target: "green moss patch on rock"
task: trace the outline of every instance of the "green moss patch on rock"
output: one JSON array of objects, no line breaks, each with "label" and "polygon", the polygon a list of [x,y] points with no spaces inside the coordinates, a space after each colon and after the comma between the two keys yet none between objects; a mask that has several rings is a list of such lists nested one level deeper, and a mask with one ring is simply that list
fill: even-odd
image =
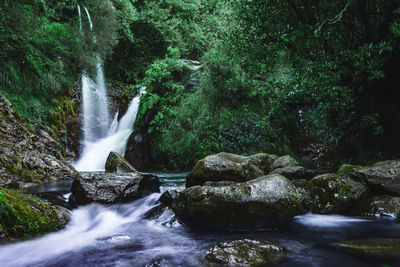
[{"label": "green moss patch on rock", "polygon": [[62,229],[67,223],[69,219],[65,214],[56,208],[51,206],[46,202],[35,197],[24,193],[18,190],[7,189],[0,187],[0,233],[6,238],[14,238],[31,237]]}]

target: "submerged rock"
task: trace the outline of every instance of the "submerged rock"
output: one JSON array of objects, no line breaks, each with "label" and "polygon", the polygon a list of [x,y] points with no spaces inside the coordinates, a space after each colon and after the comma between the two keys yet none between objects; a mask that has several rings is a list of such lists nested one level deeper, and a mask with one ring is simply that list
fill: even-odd
[{"label": "submerged rock", "polygon": [[186,179],[186,187],[189,187],[197,185],[203,185],[206,181],[217,182],[222,181],[245,182],[254,179],[263,175],[262,171],[259,168],[252,164],[248,158],[244,156],[222,152],[222,153],[211,155],[206,157],[198,162],[194,168],[188,175]]},{"label": "submerged rock", "polygon": [[242,240],[236,240],[218,243],[218,244],[209,249],[205,258],[206,261],[213,264],[235,266],[268,266],[276,264],[284,257],[284,248],[277,244],[269,241],[262,241],[256,240],[244,239]]},{"label": "submerged rock", "polygon": [[307,184],[306,189],[309,193],[312,203],[312,212],[325,214],[338,213],[345,213],[361,199],[368,197],[369,189],[364,185],[346,176],[331,173],[329,174],[320,175],[315,177]]},{"label": "submerged rock", "polygon": [[358,206],[354,207],[351,212],[351,215],[360,216],[388,217],[391,218],[400,218],[400,197],[394,197],[386,195],[382,195],[378,196],[374,196],[361,202]]},{"label": "submerged rock", "polygon": [[288,155],[287,155],[280,157],[275,160],[272,164],[272,170],[274,170],[279,168],[283,168],[291,166],[297,166],[298,164],[298,162],[292,157]]},{"label": "submerged rock", "polygon": [[392,194],[400,196],[400,160],[392,160],[390,161],[385,161],[376,163],[372,166],[359,168],[354,168],[349,174],[352,178],[356,179],[365,183],[375,192],[379,192]]},{"label": "submerged rock", "polygon": [[353,240],[341,242],[336,244],[338,248],[356,256],[372,257],[379,258],[400,258],[400,239],[362,239],[360,240]]},{"label": "submerged rock", "polygon": [[78,204],[87,204],[93,202],[103,203],[108,204],[126,202],[137,199],[147,194],[154,192],[159,192],[160,182],[156,176],[149,174],[136,172],[136,173],[119,174],[89,173],[83,174],[82,177],[75,180],[72,185],[72,193]]},{"label": "submerged rock", "polygon": [[105,165],[105,172],[108,173],[124,173],[137,172],[137,171],[127,160],[117,153],[115,152],[110,152]]},{"label": "submerged rock", "polygon": [[271,174],[273,175],[264,176],[251,181],[225,186],[216,187],[204,186],[199,186],[191,187],[179,193],[178,197],[173,200],[171,206],[173,210],[182,221],[195,226],[212,229],[225,230],[250,229],[266,227],[277,227],[282,225],[291,221],[293,217],[301,213],[301,199],[299,194],[294,185],[286,178],[278,174]]}]

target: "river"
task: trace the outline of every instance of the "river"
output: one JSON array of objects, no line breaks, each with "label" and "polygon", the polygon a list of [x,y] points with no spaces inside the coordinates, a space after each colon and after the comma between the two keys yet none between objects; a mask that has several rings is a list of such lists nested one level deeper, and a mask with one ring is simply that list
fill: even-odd
[{"label": "river", "polygon": [[[274,240],[286,248],[286,257],[278,266],[354,266],[396,266],[396,261],[382,259],[378,261],[354,257],[336,249],[334,243],[341,240],[371,237],[382,238],[400,238],[400,223],[394,220],[386,219],[360,218],[335,215],[323,215],[307,214],[295,217],[291,225],[283,229],[268,229],[233,233],[207,232],[191,229],[181,224],[176,220],[172,211],[167,209],[157,212],[159,193],[155,193],[127,204],[109,205],[93,204],[72,209],[70,223],[63,230],[32,240],[6,245],[0,247],[0,258],[1,266],[159,266],[205,266],[204,257],[209,247],[219,241],[243,238]],[[30,193],[36,193],[59,204],[64,200],[64,206],[68,206],[67,201],[71,182],[43,185],[30,189]],[[185,174],[175,174],[157,173],[162,183],[161,192],[170,189],[183,189],[185,180]]]}]

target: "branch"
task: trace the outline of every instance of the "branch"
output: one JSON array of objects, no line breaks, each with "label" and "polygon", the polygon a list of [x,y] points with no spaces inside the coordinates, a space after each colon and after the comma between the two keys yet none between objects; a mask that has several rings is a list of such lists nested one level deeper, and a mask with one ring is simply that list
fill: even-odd
[{"label": "branch", "polygon": [[327,24],[331,25],[336,23],[342,20],[344,12],[348,9],[350,5],[350,0],[342,10],[341,10],[339,14],[334,17],[330,19],[328,19],[320,23],[318,24],[320,25],[316,25],[317,29],[314,32],[315,37],[319,37],[320,34],[323,27]]}]

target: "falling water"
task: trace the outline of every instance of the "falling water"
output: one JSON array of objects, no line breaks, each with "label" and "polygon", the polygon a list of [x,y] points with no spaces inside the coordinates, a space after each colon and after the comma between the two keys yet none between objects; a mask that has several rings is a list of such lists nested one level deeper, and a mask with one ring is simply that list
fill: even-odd
[{"label": "falling water", "polygon": [[[126,144],[129,137],[133,130],[133,126],[139,106],[139,96],[135,97],[130,104],[126,113],[118,123],[118,114],[114,115],[114,120],[110,123],[110,119],[108,104],[107,89],[105,84],[104,71],[101,64],[101,60],[98,56],[98,63],[96,66],[96,78],[95,83],[84,70],[82,77],[82,121],[83,139],[81,143],[83,147],[81,158],[74,164],[77,170],[82,171],[100,171],[104,170],[106,160],[109,152],[113,151],[121,154],[125,153]],[[85,12],[87,16],[91,32],[93,29],[93,24],[88,9],[84,7]],[[93,36],[93,42],[97,41]],[[80,6],[78,12],[80,15]]]},{"label": "falling water", "polygon": [[93,29],[93,25],[90,14],[87,8],[85,6],[84,9],[87,15],[89,23],[90,28],[91,32]]},{"label": "falling water", "polygon": [[79,4],[77,5],[78,13],[79,20],[80,26],[80,31],[82,31],[82,24],[81,13],[81,9]]},{"label": "falling water", "polygon": [[118,123],[117,118],[119,116],[115,116],[113,121],[109,127],[109,131],[106,137],[92,141],[86,141],[84,144],[84,148],[81,159],[73,166],[79,171],[104,171],[105,167],[105,163],[109,153],[112,151],[116,152],[120,154],[124,154],[129,136],[133,132],[133,128],[139,106],[139,96],[136,96],[131,102],[127,111]]}]

